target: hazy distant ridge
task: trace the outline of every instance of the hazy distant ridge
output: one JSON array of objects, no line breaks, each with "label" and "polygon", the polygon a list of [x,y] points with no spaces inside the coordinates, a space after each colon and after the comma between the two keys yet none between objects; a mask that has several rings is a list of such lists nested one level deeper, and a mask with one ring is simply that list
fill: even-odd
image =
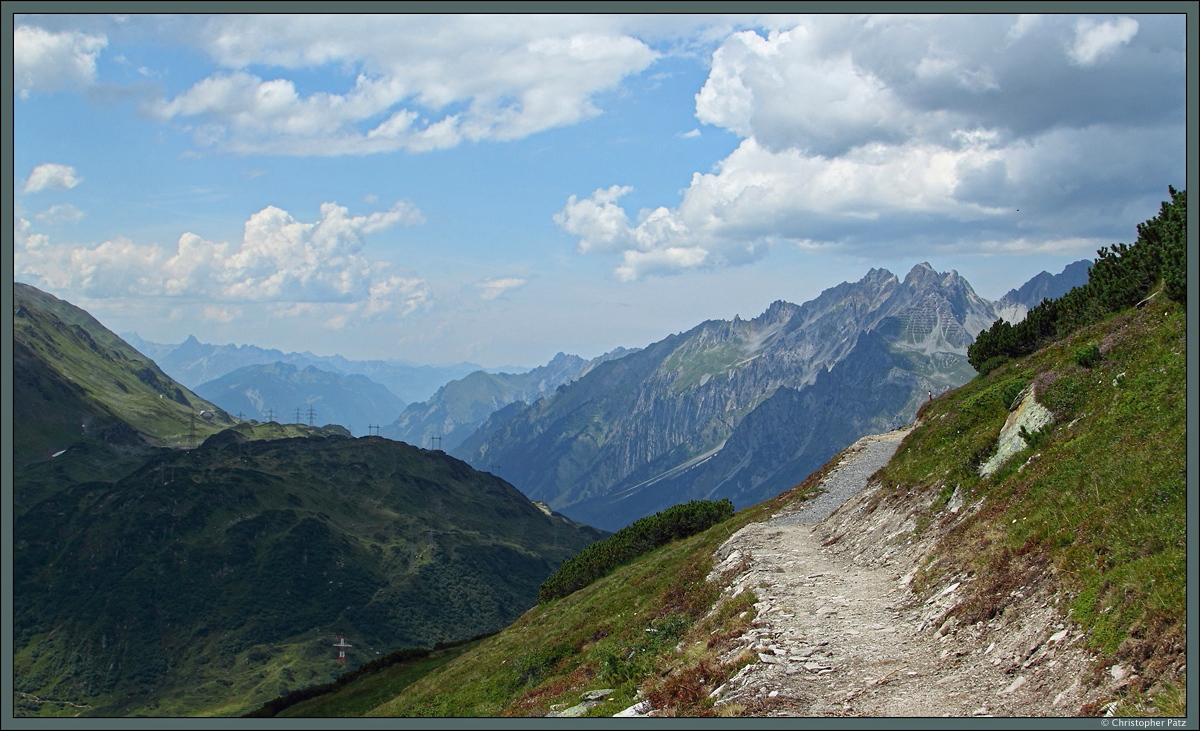
[{"label": "hazy distant ridge", "polygon": [[618,348],[590,360],[560,352],[547,364],[523,373],[492,373],[477,371],[443,386],[433,397],[422,403],[410,404],[398,418],[381,431],[383,436],[404,441],[417,446],[434,446],[432,439],[439,438],[438,447],[445,450],[453,449],[469,436],[494,412],[514,402],[528,403],[550,395],[559,387],[584,375],[601,363],[633,353],[637,349]]},{"label": "hazy distant ridge", "polygon": [[190,388],[217,379],[242,367],[275,363],[286,363],[302,369],[311,366],[334,373],[363,375],[383,385],[403,402],[407,403],[426,400],[441,386],[453,379],[461,378],[483,367],[477,364],[466,362],[445,366],[417,365],[401,360],[351,360],[340,355],[320,356],[310,353],[285,353],[276,349],[267,349],[252,345],[219,345],[203,343],[190,334],[182,344],[171,346],[146,341],[133,332],[122,336],[142,352],[153,358],[166,373]]},{"label": "hazy distant ridge", "polygon": [[405,404],[384,386],[360,374],[340,374],[310,366],[301,368],[287,363],[277,363],[247,366],[196,387],[196,393],[210,400],[233,415],[242,414],[243,418],[267,421],[308,423],[311,419],[314,425],[337,424],[351,428],[354,435],[366,435],[370,424],[378,425],[384,423],[404,408]]}]

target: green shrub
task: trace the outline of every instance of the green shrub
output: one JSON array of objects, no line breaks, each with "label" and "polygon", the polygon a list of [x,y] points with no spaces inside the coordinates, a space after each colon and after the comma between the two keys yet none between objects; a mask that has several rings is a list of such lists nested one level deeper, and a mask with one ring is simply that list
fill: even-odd
[{"label": "green shrub", "polygon": [[991,357],[980,365],[977,370],[979,375],[983,376],[1010,361],[1013,359],[1006,355],[996,355]]},{"label": "green shrub", "polygon": [[635,522],[604,540],[594,543],[566,562],[548,579],[541,585],[538,598],[539,604],[566,596],[590,584],[624,563],[670,542],[697,534],[734,515],[734,506],[728,498],[718,501],[697,500],[678,505]]},{"label": "green shrub", "polygon": [[1003,384],[1000,391],[1000,398],[1005,409],[1011,409],[1016,399],[1026,387],[1025,381],[1021,379],[1013,379]]},{"label": "green shrub", "polygon": [[1093,344],[1077,349],[1075,353],[1075,362],[1082,367],[1086,368],[1090,368],[1099,362],[1101,358],[1101,354],[1098,345],[1093,343]]},{"label": "green shrub", "polygon": [[1187,255],[1186,232],[1186,191],[1176,191],[1172,188],[1172,205],[1163,204],[1163,210],[1159,215],[1160,225],[1157,233],[1162,239],[1161,266],[1165,292],[1172,300],[1186,305],[1187,283]]}]

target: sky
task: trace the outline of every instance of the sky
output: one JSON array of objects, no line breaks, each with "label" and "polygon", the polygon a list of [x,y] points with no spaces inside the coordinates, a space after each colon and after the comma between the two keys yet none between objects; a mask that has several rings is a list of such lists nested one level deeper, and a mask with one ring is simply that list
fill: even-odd
[{"label": "sky", "polygon": [[980,296],[994,300],[1044,270],[1054,273],[1112,243],[1132,241],[1173,187],[1186,188],[1185,15],[1090,15],[354,15],[17,15],[13,20],[13,277],[83,307],[114,332],[135,332],[149,341],[233,343],[354,358],[534,367],[561,351],[592,357],[617,347],[641,347],[710,319],[753,318],[778,299],[799,303],[881,266],[901,277],[918,262],[965,276]]}]

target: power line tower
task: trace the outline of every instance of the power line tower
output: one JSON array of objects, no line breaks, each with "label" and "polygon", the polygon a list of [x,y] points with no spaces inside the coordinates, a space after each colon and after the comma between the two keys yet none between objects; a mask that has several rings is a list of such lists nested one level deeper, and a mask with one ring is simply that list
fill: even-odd
[{"label": "power line tower", "polygon": [[380,426],[378,425],[368,425],[368,436],[374,435],[378,437]]},{"label": "power line tower", "polygon": [[434,450],[440,450],[441,448],[442,436],[432,436],[431,439],[431,445]]},{"label": "power line tower", "polygon": [[295,418],[293,423],[299,424],[303,424],[301,417],[301,408],[297,407],[295,411]]},{"label": "power line tower", "polygon": [[268,409],[268,422],[273,422],[274,420],[274,410],[272,409]]},{"label": "power line tower", "polygon": [[315,411],[311,405],[308,411],[308,424],[310,427],[314,426]]},{"label": "power line tower", "polygon": [[339,648],[338,655],[339,662],[344,665],[346,664],[345,655],[345,648],[353,646],[345,642],[344,634],[343,634],[340,638],[339,643],[334,643],[334,646]]}]

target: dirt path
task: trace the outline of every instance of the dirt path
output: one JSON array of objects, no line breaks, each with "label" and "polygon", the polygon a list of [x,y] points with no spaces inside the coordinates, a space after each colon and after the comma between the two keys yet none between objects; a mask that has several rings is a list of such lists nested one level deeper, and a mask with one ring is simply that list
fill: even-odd
[{"label": "dirt path", "polygon": [[[758,599],[756,625],[728,657],[749,648],[759,657],[715,693],[719,702],[743,705],[750,716],[1018,716],[1076,715],[1082,706],[1106,689],[1080,680],[1090,676],[1091,658],[1075,645],[1083,635],[1063,620],[1050,599],[1031,585],[1028,596],[1014,596],[1011,609],[985,623],[962,627],[948,612],[959,603],[958,591],[964,582],[954,577],[926,601],[918,601],[908,584],[927,544],[913,544],[911,516],[884,509],[862,510],[869,476],[891,457],[907,430],[863,438],[822,485],[827,493],[806,505],[803,511],[780,514],[740,530],[718,551],[719,571],[748,559],[748,568],[730,587],[731,594],[752,589]],[[1122,680],[1120,667],[1112,669],[1112,684]]]}]

